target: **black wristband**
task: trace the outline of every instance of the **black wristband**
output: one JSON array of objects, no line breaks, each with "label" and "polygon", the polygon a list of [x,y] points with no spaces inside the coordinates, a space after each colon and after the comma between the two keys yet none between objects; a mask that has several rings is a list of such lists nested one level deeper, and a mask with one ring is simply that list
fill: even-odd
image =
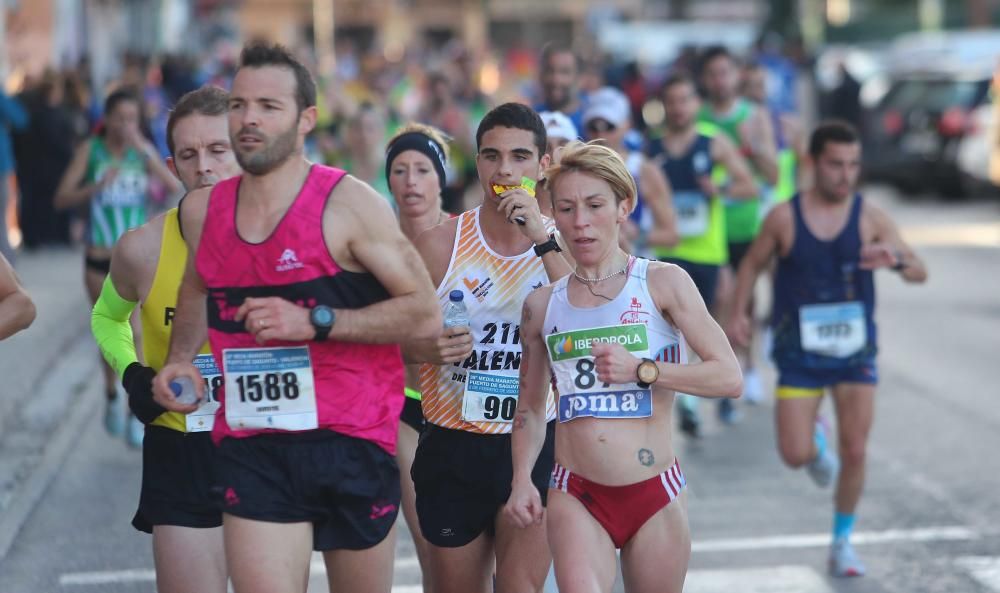
[{"label": "black wristband", "polygon": [[135,362],[128,366],[123,374],[122,383],[128,396],[128,405],[134,416],[140,420],[144,425],[148,425],[167,410],[153,400],[152,381],[156,374],[156,370]]},{"label": "black wristband", "polygon": [[897,262],[891,266],[892,271],[901,272],[908,266],[904,259],[902,252],[896,250],[895,255]]},{"label": "black wristband", "polygon": [[533,247],[534,251],[537,256],[540,257],[551,251],[562,252],[562,250],[555,238],[554,234],[550,234],[548,241]]}]

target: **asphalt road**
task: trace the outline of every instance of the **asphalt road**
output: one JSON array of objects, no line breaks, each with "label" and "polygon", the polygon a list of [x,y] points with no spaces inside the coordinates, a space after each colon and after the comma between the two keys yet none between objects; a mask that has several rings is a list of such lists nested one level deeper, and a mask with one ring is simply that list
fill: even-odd
[{"label": "asphalt road", "polygon": [[[772,403],[743,407],[743,423],[723,429],[710,418],[713,407],[702,405],[708,424],[706,437],[695,443],[678,437],[679,455],[688,478],[694,547],[686,593],[1000,593],[1000,464],[993,453],[1000,448],[1000,389],[996,386],[1000,342],[1000,200],[946,203],[931,199],[901,202],[891,193],[874,187],[868,194],[891,211],[929,265],[930,281],[924,286],[906,286],[891,271],[878,273],[881,382],[870,452],[869,477],[854,538],[870,573],[866,577],[842,582],[825,577],[831,515],[831,492],[817,489],[804,473],[784,469],[774,447]],[[85,338],[69,339],[67,333],[49,329],[50,337],[25,335],[0,345],[0,361],[28,358],[46,348],[64,348],[53,364],[37,375],[44,388],[5,387],[0,398],[29,402],[23,409],[0,402],[0,410],[10,410],[0,440],[0,480],[8,485],[0,498],[0,593],[154,591],[150,539],[129,527],[138,492],[139,454],[105,435],[101,427],[99,383],[93,372],[94,349]],[[394,592],[420,591],[415,558],[404,530],[399,539]],[[310,591],[327,591],[320,561],[315,562]]]}]

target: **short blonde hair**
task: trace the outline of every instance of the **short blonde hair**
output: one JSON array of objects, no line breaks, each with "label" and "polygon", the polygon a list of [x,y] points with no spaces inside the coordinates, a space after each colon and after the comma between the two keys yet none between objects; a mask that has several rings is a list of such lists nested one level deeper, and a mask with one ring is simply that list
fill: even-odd
[{"label": "short blonde hair", "polygon": [[415,122],[411,122],[398,129],[386,145],[391,146],[397,139],[406,134],[413,133],[417,133],[425,135],[435,142],[442,148],[446,160],[450,160],[450,151],[449,142],[451,138],[438,128],[423,123]]},{"label": "short blonde hair", "polygon": [[611,187],[617,203],[624,201],[628,202],[628,212],[632,212],[636,206],[638,190],[634,179],[623,159],[616,151],[596,141],[586,142],[575,141],[562,148],[559,163],[548,168],[545,172],[546,183],[554,202],[555,198],[554,189],[559,178],[568,173],[576,172],[585,173],[607,182]]}]

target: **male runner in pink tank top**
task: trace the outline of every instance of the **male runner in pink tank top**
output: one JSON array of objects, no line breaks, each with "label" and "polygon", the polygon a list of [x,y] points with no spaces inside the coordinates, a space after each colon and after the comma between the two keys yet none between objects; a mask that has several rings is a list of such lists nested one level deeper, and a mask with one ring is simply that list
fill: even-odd
[{"label": "male runner in pink tank top", "polygon": [[203,385],[197,370],[190,362],[207,335],[218,367],[224,371],[224,392],[212,435],[218,447],[217,485],[224,515],[224,535],[230,574],[236,592],[306,592],[311,550],[323,551],[331,591],[390,592],[396,518],[400,494],[398,470],[393,456],[403,395],[403,366],[397,343],[416,334],[428,339],[440,333],[441,321],[430,280],[416,252],[400,232],[386,201],[367,185],[337,169],[311,164],[303,156],[303,139],[316,125],[315,85],[308,71],[284,47],[255,44],[245,47],[229,100],[229,136],[244,175],[189,194],[181,218],[192,254],[179,295],[168,363],[155,378],[155,400],[167,409],[188,413],[196,407],[179,403],[169,383],[186,376],[202,397]]}]

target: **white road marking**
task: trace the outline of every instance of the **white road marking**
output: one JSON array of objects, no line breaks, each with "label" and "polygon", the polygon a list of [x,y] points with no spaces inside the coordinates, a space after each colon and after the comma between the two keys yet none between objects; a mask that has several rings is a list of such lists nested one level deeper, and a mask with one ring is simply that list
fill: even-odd
[{"label": "white road marking", "polygon": [[[831,537],[829,533],[812,534],[707,540],[692,542],[692,552],[749,551],[763,549],[823,547],[830,545]],[[889,530],[877,532],[859,532],[852,534],[851,541],[856,545],[875,544],[893,542],[959,541],[976,539],[980,536],[976,531],[960,526],[948,526],[906,530]]]},{"label": "white road marking", "polygon": [[81,586],[144,582],[155,582],[155,571],[150,569],[125,569],[127,570],[67,573],[60,576],[59,582],[61,586]]},{"label": "white road marking", "polygon": [[[419,561],[417,557],[413,556],[406,557],[396,558],[394,562],[394,570],[402,569],[415,568],[419,567]],[[310,563],[310,567],[311,573],[318,574],[326,574],[326,569],[325,564],[321,555],[314,555],[314,556]]]},{"label": "white road marking", "polygon": [[[770,549],[824,547],[830,544],[830,533],[706,540],[693,542],[692,552],[725,552]],[[858,532],[852,535],[852,542],[857,545],[866,545],[899,542],[962,541],[979,539],[980,535],[974,530],[959,525],[905,530],[890,530],[875,532]],[[774,578],[774,570],[788,570],[790,575],[786,582],[794,584],[786,590],[804,593],[825,592],[829,589],[813,589],[805,579],[803,567],[779,567],[748,570],[702,571],[690,571],[688,579],[694,587],[702,587],[702,582],[710,589],[685,587],[686,593],[733,590],[713,583],[744,583],[744,577],[728,577],[721,574],[741,574],[759,570],[770,576],[768,582],[783,580]],[[155,571],[148,569],[126,569],[124,570],[65,573],[60,576],[59,582],[62,587],[86,586],[155,581]],[[1000,593],[1000,558],[965,557],[959,560],[960,564],[972,572],[979,580]],[[396,559],[394,569],[404,569],[420,567],[416,556],[405,556]],[[326,570],[321,555],[315,555],[309,564],[313,575],[326,575]],[[399,585],[393,587],[393,593],[420,593],[420,585]],[[741,593],[755,593],[766,589],[754,589],[747,585],[740,588]],[[787,589],[771,589],[766,593],[782,593]]]},{"label": "white road marking", "polygon": [[822,577],[810,568],[802,566],[779,566],[743,569],[705,570],[689,570],[685,583],[684,593],[729,593],[735,591],[742,593],[833,593]]},{"label": "white road marking", "polygon": [[1000,246],[1000,224],[994,223],[963,223],[961,224],[933,225],[917,225],[902,227],[901,232],[904,239],[912,245],[933,246],[956,246],[995,247]]},{"label": "white road marking", "polygon": [[956,564],[967,570],[974,579],[991,590],[1000,593],[1000,557],[972,556],[957,558]]}]

